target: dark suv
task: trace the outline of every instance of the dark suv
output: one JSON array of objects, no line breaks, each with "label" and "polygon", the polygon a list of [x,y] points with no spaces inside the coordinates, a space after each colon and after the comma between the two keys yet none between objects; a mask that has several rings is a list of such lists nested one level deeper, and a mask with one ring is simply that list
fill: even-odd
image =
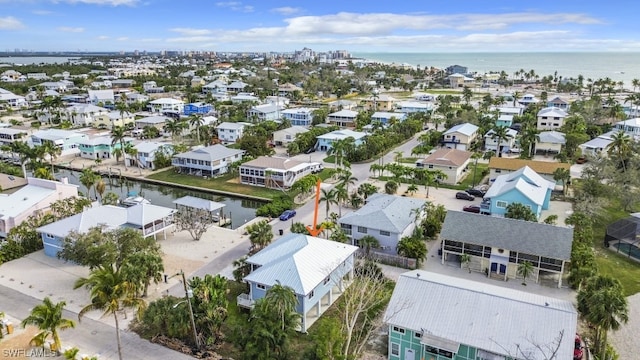
[{"label": "dark suv", "polygon": [[466,192],[457,192],[455,196],[456,196],[456,199],[461,199],[471,201],[475,200],[475,198],[474,196],[469,194]]},{"label": "dark suv", "polygon": [[470,188],[472,189],[467,189],[466,192],[471,195],[479,197],[484,197],[485,193],[484,191],[477,189],[476,189]]}]

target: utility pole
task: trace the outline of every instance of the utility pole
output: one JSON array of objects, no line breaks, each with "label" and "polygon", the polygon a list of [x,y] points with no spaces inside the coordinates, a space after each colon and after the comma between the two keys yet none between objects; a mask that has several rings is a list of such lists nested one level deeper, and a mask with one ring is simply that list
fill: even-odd
[{"label": "utility pole", "polygon": [[181,275],[187,303],[188,305],[189,312],[192,329],[195,343],[198,350],[200,350],[200,344],[197,333],[193,310],[189,295],[189,291],[188,289],[185,275],[182,269],[181,269],[179,273],[174,275]]}]

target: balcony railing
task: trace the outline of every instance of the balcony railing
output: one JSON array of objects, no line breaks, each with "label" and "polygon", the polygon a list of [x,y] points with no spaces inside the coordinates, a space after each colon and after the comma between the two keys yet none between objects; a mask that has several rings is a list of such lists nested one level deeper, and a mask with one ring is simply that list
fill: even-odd
[{"label": "balcony railing", "polygon": [[249,294],[244,294],[244,293],[237,296],[237,304],[238,306],[246,308],[251,309],[254,307],[254,302],[255,301],[250,298]]}]

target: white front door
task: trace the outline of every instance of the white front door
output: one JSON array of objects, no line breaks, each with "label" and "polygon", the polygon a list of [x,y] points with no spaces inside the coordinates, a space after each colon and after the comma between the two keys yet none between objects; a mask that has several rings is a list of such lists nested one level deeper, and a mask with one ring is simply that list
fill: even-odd
[{"label": "white front door", "polygon": [[415,360],[415,351],[412,349],[409,348],[405,349],[405,354],[404,359],[407,360]]}]

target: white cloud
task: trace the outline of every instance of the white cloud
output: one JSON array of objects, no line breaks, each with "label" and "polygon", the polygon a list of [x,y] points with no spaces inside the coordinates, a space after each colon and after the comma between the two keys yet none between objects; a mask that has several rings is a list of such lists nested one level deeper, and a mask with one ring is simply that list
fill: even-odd
[{"label": "white cloud", "polygon": [[298,13],[299,13],[303,10],[300,8],[295,7],[291,7],[285,6],[287,7],[281,7],[272,9],[271,11],[277,13],[281,14],[286,16],[291,15]]},{"label": "white cloud", "polygon": [[207,36],[186,36],[188,37],[184,37],[170,38],[165,41],[172,43],[174,42],[187,43],[208,42],[215,40],[216,38],[217,37]]},{"label": "white cloud", "polygon": [[249,13],[254,11],[254,7],[250,5],[243,5],[242,2],[234,1],[227,1],[225,2],[216,2],[215,4],[216,6],[230,9],[234,11]]},{"label": "white cloud", "polygon": [[120,41],[126,41],[130,39],[127,37],[119,37],[115,40]]},{"label": "white cloud", "polygon": [[47,16],[45,15],[50,15],[54,14],[54,12],[46,10],[35,10],[31,12],[36,15]]},{"label": "white cloud", "polygon": [[56,28],[58,31],[76,33],[80,33],[84,32],[85,29],[81,27],[71,27],[64,26]]},{"label": "white cloud", "polygon": [[74,4],[78,3],[87,4],[97,5],[120,6],[133,6],[138,4],[139,0],[52,0],[55,2],[64,2]]},{"label": "white cloud", "polygon": [[0,30],[15,30],[22,29],[25,27],[23,23],[17,19],[11,16],[6,16],[8,17],[0,17]]},{"label": "white cloud", "polygon": [[176,32],[182,35],[189,36],[197,36],[208,35],[212,33],[212,31],[207,29],[203,29],[183,28],[172,28],[168,31]]},{"label": "white cloud", "polygon": [[98,36],[97,39],[100,40],[106,40],[110,39],[110,37],[105,35],[100,35],[102,36]]}]

